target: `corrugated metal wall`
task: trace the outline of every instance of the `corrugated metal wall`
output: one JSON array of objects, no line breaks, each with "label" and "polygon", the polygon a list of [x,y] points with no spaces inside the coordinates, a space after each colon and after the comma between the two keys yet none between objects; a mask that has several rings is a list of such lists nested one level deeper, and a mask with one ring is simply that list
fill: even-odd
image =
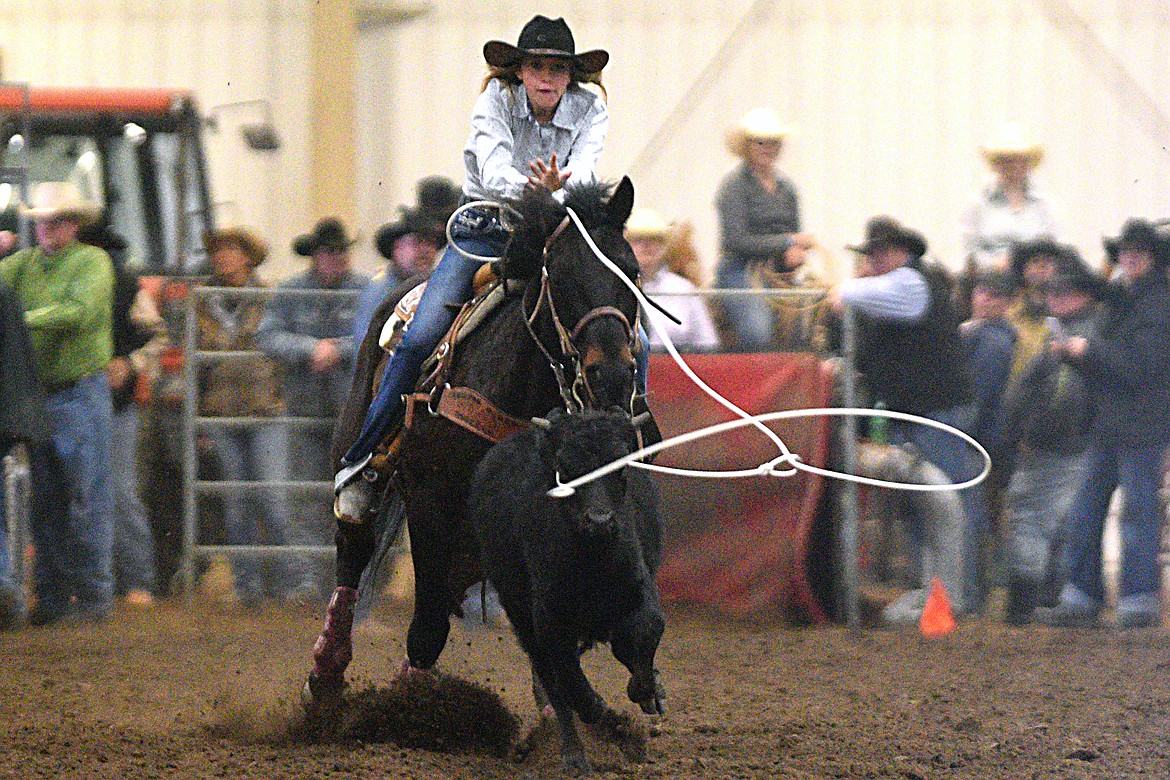
[{"label": "corrugated metal wall", "polygon": [[[358,132],[358,226],[367,237],[413,195],[414,181],[434,171],[461,178],[460,152],[483,68],[481,44],[493,36],[514,42],[522,24],[536,12],[568,17],[581,48],[605,47],[614,55],[606,74],[613,120],[603,171],[607,176],[633,175],[640,203],[693,222],[707,262],[715,262],[714,189],[735,162],[722,146],[723,130],[753,105],[771,104],[799,127],[781,162],[801,189],[806,227],[835,249],[859,237],[866,217],[890,211],[925,231],[940,257],[958,263],[958,214],[987,176],[977,149],[1001,120],[1017,119],[1032,127],[1049,152],[1036,177],[1060,209],[1064,235],[1097,262],[1102,234],[1114,232],[1127,215],[1169,216],[1170,74],[1162,64],[1170,34],[1170,7],[1162,0],[740,0],[631,3],[621,0],[496,4],[451,0],[434,2],[429,13],[399,26],[366,26],[359,35]],[[4,0],[0,5],[0,35],[6,78],[39,83],[182,86],[197,89],[204,107],[262,96],[272,100],[285,146],[274,156],[247,155],[234,134],[209,137],[216,198],[235,202],[228,219],[259,225],[280,249],[307,223],[308,4],[294,0],[241,3],[207,0],[126,0],[106,4],[73,0]]]}]

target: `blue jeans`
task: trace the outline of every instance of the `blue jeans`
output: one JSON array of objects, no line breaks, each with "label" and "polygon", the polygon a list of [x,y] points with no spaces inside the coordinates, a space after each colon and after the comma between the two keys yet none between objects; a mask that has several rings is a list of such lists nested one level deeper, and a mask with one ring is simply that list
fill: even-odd
[{"label": "blue jeans", "polygon": [[[774,347],[773,314],[769,301],[761,297],[727,296],[718,299],[736,335],[738,350],[742,352],[764,351]],[[746,268],[742,267],[735,268],[724,265],[719,268],[716,276],[715,287],[722,289],[749,289],[753,287]]]},{"label": "blue jeans", "polygon": [[108,381],[104,372],[85,378],[71,388],[49,395],[45,410],[54,427],[53,443],[30,447],[32,491],[31,534],[35,548],[34,589],[38,610],[48,617],[58,617],[75,609],[92,615],[108,612],[113,606],[113,519],[111,510],[110,471],[112,411]]},{"label": "blue jeans", "polygon": [[114,529],[114,564],[116,588],[121,594],[131,590],[154,591],[156,574],[153,537],[146,511],[138,491],[137,457],[138,405],[131,403],[123,409],[113,413],[112,441],[113,445],[110,466],[110,476],[113,495]]},{"label": "blue jeans", "polygon": [[[893,420],[890,424],[890,442],[894,444],[912,443],[924,458],[939,469],[953,482],[957,483],[972,478],[977,473],[972,449],[967,443],[953,434],[925,425]],[[984,595],[980,576],[981,552],[981,540],[987,525],[987,515],[981,485],[960,491],[965,516],[963,554],[963,590],[961,602],[967,612],[978,612],[981,608]],[[974,409],[970,405],[936,411],[922,416],[963,431],[968,432],[974,420]],[[907,530],[912,543],[921,552],[926,524],[922,518],[912,518]]]},{"label": "blue jeans", "polygon": [[[288,440],[286,427],[278,423],[265,423],[253,428],[231,428],[215,429],[212,433],[224,480],[271,482],[288,480]],[[232,545],[262,545],[284,546],[292,543],[288,497],[280,487],[264,495],[249,493],[229,493],[224,496],[224,523],[228,543]],[[233,557],[233,571],[237,593],[244,601],[255,601],[270,593],[264,582],[261,562],[255,555],[241,554]],[[281,596],[305,586],[303,562],[289,557],[274,558],[275,579],[270,594]]]},{"label": "blue jeans", "polygon": [[1164,445],[1138,448],[1121,447],[1094,443],[1087,452],[1087,476],[1071,507],[1068,517],[1069,536],[1065,560],[1069,583],[1100,605],[1104,599],[1102,575],[1102,540],[1105,522],[1112,495],[1119,485],[1123,490],[1124,500],[1120,518],[1122,561],[1119,594],[1121,599],[1156,600],[1160,590],[1160,574],[1158,560],[1162,526],[1158,494]]}]

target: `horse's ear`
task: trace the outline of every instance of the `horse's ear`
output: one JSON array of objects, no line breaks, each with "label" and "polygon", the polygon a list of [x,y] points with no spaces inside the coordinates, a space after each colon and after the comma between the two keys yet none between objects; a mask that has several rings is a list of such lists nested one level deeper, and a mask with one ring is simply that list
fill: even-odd
[{"label": "horse's ear", "polygon": [[607,204],[606,210],[610,223],[619,227],[624,226],[633,208],[634,196],[634,190],[632,182],[628,176],[624,176],[614,191]]}]

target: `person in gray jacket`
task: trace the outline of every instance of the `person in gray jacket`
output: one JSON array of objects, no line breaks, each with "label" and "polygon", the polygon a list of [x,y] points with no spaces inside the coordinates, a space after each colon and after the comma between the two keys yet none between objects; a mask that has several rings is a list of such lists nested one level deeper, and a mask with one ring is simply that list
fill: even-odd
[{"label": "person in gray jacket", "polygon": [[[1032,358],[1005,393],[1005,429],[1014,439],[1006,449],[1014,454],[1014,465],[1006,493],[1005,510],[1010,535],[1008,597],[1004,621],[1014,625],[1031,623],[1034,606],[1055,607],[1064,578],[1061,560],[1066,534],[1065,517],[1085,477],[1093,408],[1083,377],[1070,365],[1047,348]],[[1104,294],[1106,281],[1091,271],[1072,250],[1063,256],[1056,276],[1045,285],[1046,307],[1051,314],[1048,326],[1050,341],[1069,336],[1093,338],[1100,324],[1099,298]]]},{"label": "person in gray jacket", "polygon": [[[725,177],[719,188],[716,203],[720,224],[721,258],[714,286],[725,289],[753,288],[755,275],[762,266],[781,273],[793,271],[804,264],[806,251],[817,245],[813,236],[802,231],[798,195],[794,183],[776,168],[784,139],[790,133],[772,108],[756,108],[749,111],[727,135],[727,147],[744,162]],[[771,304],[760,297],[729,296],[719,300],[738,351],[756,351],[775,348]]]},{"label": "person in gray jacket", "polygon": [[[334,217],[320,220],[312,231],[293,240],[294,253],[312,260],[308,270],[285,281],[268,305],[256,336],[258,347],[283,366],[283,395],[289,417],[319,418],[323,422],[313,425],[294,424],[289,432],[290,478],[295,481],[322,481],[330,478],[331,421],[337,417],[350,388],[356,346],[353,331],[358,296],[370,279],[351,268],[350,249],[357,239],[349,236],[343,223]],[[334,525],[328,497],[309,494],[293,500],[293,543],[316,545],[330,545]],[[307,294],[303,291],[321,291],[317,294]]]}]

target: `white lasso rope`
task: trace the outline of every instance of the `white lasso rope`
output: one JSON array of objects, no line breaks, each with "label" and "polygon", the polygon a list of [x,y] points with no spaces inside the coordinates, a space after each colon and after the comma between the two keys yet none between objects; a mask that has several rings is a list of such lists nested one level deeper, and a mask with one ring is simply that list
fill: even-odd
[{"label": "white lasso rope", "polygon": [[[681,357],[665,330],[651,318],[647,318],[662,340],[668,352],[684,374],[711,398],[737,415],[740,419],[713,425],[673,437],[630,454],[566,483],[560,483],[548,492],[549,497],[564,498],[572,495],[578,487],[629,465],[657,472],[711,479],[729,479],[760,475],[790,477],[801,471],[841,480],[894,489],[923,492],[966,489],[983,481],[991,469],[991,456],[979,442],[961,430],[931,419],[895,411],[851,408],[826,408],[790,410],[750,415],[712,389],[695,374]],[[815,416],[849,416],[882,417],[913,422],[942,430],[957,436],[975,448],[984,459],[984,467],[976,477],[961,483],[949,485],[898,483],[823,469],[803,463],[799,455],[790,452],[780,437],[762,423],[767,421]],[[660,466],[641,462],[640,458],[692,441],[749,425],[753,426],[766,435],[778,448],[780,455],[752,469],[729,471],[702,471]],[[599,261],[619,278],[633,293],[642,306],[649,306],[644,294],[596,245],[575,212],[567,207],[568,214]]]},{"label": "white lasso rope", "polygon": [[481,209],[486,208],[493,208],[501,212],[509,211],[520,217],[520,212],[505,203],[487,200],[480,200],[467,203],[458,207],[450,216],[446,225],[445,232],[448,245],[465,258],[482,263],[489,263],[501,259],[497,257],[476,255],[459,247],[452,237],[452,228],[457,218],[462,212],[475,208]]}]

